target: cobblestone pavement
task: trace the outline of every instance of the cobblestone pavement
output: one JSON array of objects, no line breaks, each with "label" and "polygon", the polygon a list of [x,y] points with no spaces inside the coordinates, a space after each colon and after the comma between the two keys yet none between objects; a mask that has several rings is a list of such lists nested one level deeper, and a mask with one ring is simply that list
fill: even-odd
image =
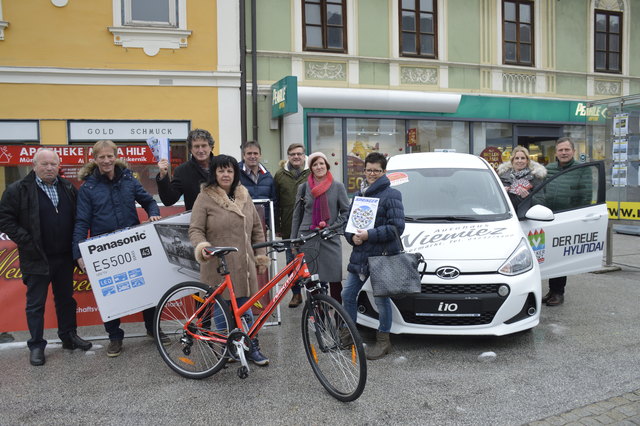
[{"label": "cobblestone pavement", "polygon": [[640,389],[633,392],[627,393],[602,401],[587,405],[550,417],[537,421],[528,424],[532,426],[563,425],[640,425]]}]

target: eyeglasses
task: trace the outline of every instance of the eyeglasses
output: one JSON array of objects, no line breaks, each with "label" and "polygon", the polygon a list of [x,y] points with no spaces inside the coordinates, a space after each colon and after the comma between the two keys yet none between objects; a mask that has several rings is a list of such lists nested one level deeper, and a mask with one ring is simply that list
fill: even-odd
[{"label": "eyeglasses", "polygon": [[289,156],[303,156],[306,154],[302,153],[288,153]]},{"label": "eyeglasses", "polygon": [[378,169],[365,169],[364,172],[368,174],[380,174],[380,173],[384,172],[384,170]]}]

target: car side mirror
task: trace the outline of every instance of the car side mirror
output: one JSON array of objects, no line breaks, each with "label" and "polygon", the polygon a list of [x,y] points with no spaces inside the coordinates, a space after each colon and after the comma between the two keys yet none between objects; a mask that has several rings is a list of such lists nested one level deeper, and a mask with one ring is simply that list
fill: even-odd
[{"label": "car side mirror", "polygon": [[542,205],[535,205],[528,210],[525,215],[525,218],[538,221],[553,221],[555,217],[553,213],[549,208]]}]

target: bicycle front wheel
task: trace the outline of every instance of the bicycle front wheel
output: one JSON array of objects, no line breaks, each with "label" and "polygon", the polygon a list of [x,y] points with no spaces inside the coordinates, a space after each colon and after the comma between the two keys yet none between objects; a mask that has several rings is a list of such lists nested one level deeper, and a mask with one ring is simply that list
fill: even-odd
[{"label": "bicycle front wheel", "polygon": [[311,301],[304,306],[302,320],[302,337],[308,359],[315,374],[325,389],[335,398],[344,402],[356,400],[362,393],[365,387],[367,372],[365,354],[361,338],[353,321],[339,302],[327,295],[319,294],[311,296]]},{"label": "bicycle front wheel", "polygon": [[154,325],[154,334],[157,347],[163,359],[169,367],[184,377],[194,379],[200,379],[208,377],[219,371],[226,363],[228,350],[225,342],[216,342],[202,338],[214,336],[226,338],[230,330],[235,328],[235,322],[229,312],[228,304],[219,296],[206,304],[203,309],[197,316],[190,320],[196,311],[201,308],[210,294],[211,288],[203,284],[195,282],[189,282],[176,285],[166,292],[157,306]]}]

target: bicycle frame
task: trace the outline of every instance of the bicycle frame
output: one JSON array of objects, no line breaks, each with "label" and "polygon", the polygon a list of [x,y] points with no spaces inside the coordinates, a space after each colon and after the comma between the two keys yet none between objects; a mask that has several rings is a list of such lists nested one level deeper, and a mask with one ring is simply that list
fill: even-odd
[{"label": "bicycle frame", "polygon": [[[246,302],[239,306],[236,299],[230,274],[226,274],[224,280],[206,300],[202,300],[202,305],[191,317],[184,327],[185,332],[194,338],[204,340],[209,340],[219,342],[227,342],[227,336],[220,335],[219,333],[211,332],[211,336],[195,335],[189,328],[189,324],[197,318],[216,296],[221,294],[227,289],[229,290],[231,311],[238,328],[247,334],[252,339],[258,332],[283,298],[286,293],[299,281],[307,279],[311,277],[303,253],[299,253],[292,261]],[[290,276],[257,318],[254,318],[254,322],[249,330],[243,330],[241,317],[262,297],[267,293],[289,273]]]}]

